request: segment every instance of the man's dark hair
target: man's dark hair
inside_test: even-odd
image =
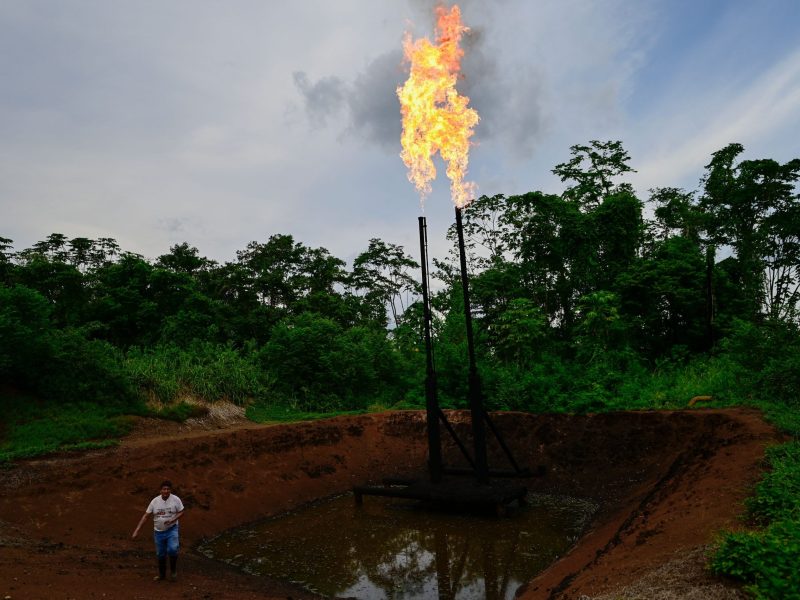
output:
[[[161,482],[160,488],[166,487],[165,486],[170,488],[171,490],[172,488],[172,482],[169,480],[165,480]]]

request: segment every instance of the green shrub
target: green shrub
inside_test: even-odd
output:
[[[227,345],[221,345],[198,341],[187,349],[169,344],[147,349],[131,348],[126,355],[125,366],[133,384],[143,398],[171,405],[185,393],[210,402],[225,399],[243,405],[250,399],[265,398],[271,385],[268,375],[256,364],[254,355],[245,351],[239,351]]]
[[[789,443],[769,448],[766,454],[766,460],[769,470],[757,485],[755,495],[747,500],[746,504],[750,515],[760,523],[767,523],[792,516],[800,522],[800,442],[794,441]]]
[[[747,588],[758,600],[800,600],[800,531],[800,520],[788,520],[774,523],[762,532],[742,532],[727,534],[711,561],[711,568],[714,573],[735,578],[748,584]]]
[[[0,445],[0,462],[57,451],[91,447],[100,447],[115,443],[116,439],[130,431],[131,422],[117,408],[90,403],[57,403],[38,400],[22,395],[3,394],[0,398],[0,409],[6,418],[4,437]]]
[[[343,411],[309,412],[299,411],[283,405],[278,405],[262,403],[257,403],[248,406],[246,410],[246,417],[250,420],[259,423],[277,422],[277,423],[305,421],[344,415],[353,415],[364,414],[366,410]]]
[[[748,584],[748,588],[758,599],[800,599],[800,571],[797,567],[800,562],[800,442],[794,441],[767,449],[766,463],[770,469],[757,486],[753,497],[749,498],[746,503],[750,517],[760,523],[768,524],[766,529],[759,531],[728,533],[723,537],[720,545],[712,558],[711,567],[714,572],[736,578]]]
[[[0,375],[4,380],[25,386],[34,383],[39,364],[49,359],[52,352],[50,344],[50,336],[52,329],[50,322],[51,308],[48,301],[39,293],[23,286],[5,287],[0,285]]]
[[[122,355],[116,348],[106,342],[88,339],[87,330],[74,328],[56,329],[50,322],[51,309],[47,300],[40,293],[22,286],[0,287],[0,375],[5,380],[42,398],[62,402],[85,402],[129,406],[135,402],[133,390],[122,366]]]
[[[190,418],[200,418],[208,415],[209,411],[208,407],[204,405],[192,404],[182,401],[181,402],[161,407],[150,414],[156,417],[179,422],[183,422]]]
[[[686,361],[661,361],[653,372],[640,371],[631,373],[620,386],[618,395],[609,401],[609,408],[618,409],[639,409],[684,408],[694,396],[709,395],[713,397],[713,404],[706,403],[702,406],[720,406],[751,403],[752,375],[727,356],[713,357],[700,356]]]
[[[541,413],[561,412],[571,400],[569,371],[564,364],[550,356],[544,356],[540,362],[531,364],[527,369],[516,366],[500,365],[482,369],[481,373],[487,398],[488,408],[496,410],[520,410]]]
[[[354,327],[346,330],[332,320],[309,312],[282,321],[273,329],[272,336],[259,352],[259,360],[264,371],[270,373],[274,394],[270,402],[285,406],[295,411],[306,412],[360,410],[375,402],[391,404],[402,399],[404,394],[403,365],[388,339],[384,330],[366,327]]]
[[[52,333],[52,355],[47,363],[42,364],[40,371],[40,380],[34,387],[37,393],[43,397],[61,401],[74,402],[89,402],[133,408],[136,399],[133,388],[123,365],[123,357],[121,351],[105,341],[87,339],[83,331],[73,329],[57,330]]]
[[[731,361],[738,365],[741,370],[750,374],[751,380],[749,388],[751,397],[757,397],[762,401],[783,403],[799,409],[800,406],[800,336],[794,324],[770,320],[761,325],[735,320],[731,334],[721,344],[724,355]]]

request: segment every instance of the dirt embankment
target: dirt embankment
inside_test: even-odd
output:
[[[149,598],[156,594],[170,598],[251,598],[308,596],[288,585],[231,571],[190,550],[199,541],[222,531],[382,477],[421,475],[426,453],[423,413],[395,412],[288,425],[249,427],[208,432],[177,432],[171,437],[133,440],[117,448],[76,456],[22,462],[0,471],[0,595],[16,598]],[[597,594],[634,581],[683,552],[705,545],[717,529],[735,524],[744,497],[757,476],[764,447],[778,436],[753,410],[708,411],[622,413],[593,416],[498,414],[495,419],[521,462],[533,467],[544,465],[547,474],[527,481],[530,489],[593,497],[603,508],[588,533],[572,551],[520,590],[523,598],[576,597]],[[130,533],[163,478],[171,478],[187,509],[182,525],[181,577],[177,583],[156,583],[150,537],[146,531],[133,541]],[[454,414],[455,425],[466,434],[466,415]],[[455,447],[444,449],[452,464],[459,461]],[[495,465],[504,464],[496,448],[491,453]]]

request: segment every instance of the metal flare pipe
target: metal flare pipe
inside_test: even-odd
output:
[[[425,383],[426,403],[426,417],[429,453],[429,471],[431,481],[435,483],[441,481],[442,475],[442,466],[441,443],[439,424],[440,412],[438,403],[436,377],[433,356],[431,334],[431,314],[430,309],[427,246],[427,232],[426,217],[419,216],[419,227],[422,279],[423,310],[424,322],[424,337],[426,353],[426,379]]]
[[[485,412],[483,405],[481,386],[476,363],[469,293],[467,268],[461,208],[456,207],[455,211],[460,261],[465,321],[468,350],[469,369],[468,388],[474,446],[474,454],[477,480],[481,483],[489,483],[485,425]]]

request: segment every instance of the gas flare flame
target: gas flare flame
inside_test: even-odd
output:
[[[451,182],[451,197],[457,207],[465,207],[475,195],[475,184],[464,181],[467,171],[470,139],[479,120],[478,112],[468,106],[469,98],[458,94],[456,84],[460,71],[460,61],[464,53],[459,44],[463,34],[470,30],[461,23],[461,10],[456,4],[449,9],[443,6],[437,7],[436,44],[431,43],[426,37],[415,40],[407,32],[403,41],[405,58],[410,64],[409,78],[397,91],[401,106],[403,129],[401,140],[403,150],[400,155],[408,169],[408,177],[418,190],[423,201],[431,191],[431,181],[437,176],[433,156],[437,151],[447,164],[446,173]]]

